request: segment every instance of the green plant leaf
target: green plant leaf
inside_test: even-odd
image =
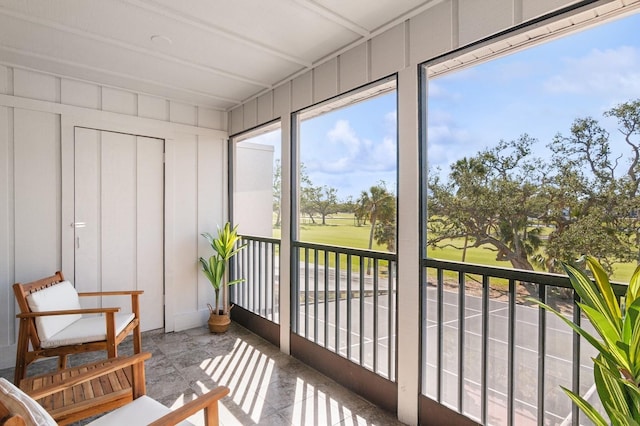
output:
[[[615,360],[610,353],[607,348],[603,343],[599,341],[593,336],[588,332],[579,326],[574,323],[559,312],[542,302],[534,298],[527,298],[527,300],[540,306],[540,307],[553,313],[566,323],[570,327],[577,333],[588,341],[598,352],[602,353],[604,357],[607,357],[610,361],[615,362]]]
[[[635,270],[630,280],[625,299],[625,306],[630,307],[640,296],[640,265],[638,265]]]
[[[616,421],[612,424],[618,425],[631,426],[640,426],[639,422],[629,415],[625,415],[625,414],[614,411],[614,415],[613,419]]]
[[[595,309],[585,304],[580,303],[578,304],[593,326],[610,348],[615,348],[616,344],[621,338],[620,329],[616,329],[614,324],[612,324],[608,317]]]
[[[207,241],[215,252],[207,261],[202,258],[200,258],[204,273],[210,281],[216,293],[216,310],[221,309],[228,312],[227,306],[219,306],[219,290],[223,288],[222,305],[227,305],[227,287],[241,282],[245,279],[238,279],[225,283],[227,264],[230,258],[237,254],[241,249],[245,248],[247,244],[237,246],[241,238],[237,233],[237,224],[233,229],[228,221],[223,227],[217,226],[218,233],[216,237],[206,232],[201,234]]]
[[[569,277],[573,287],[580,297],[583,303],[591,307],[607,316],[612,324],[615,324],[616,329],[621,329],[621,320],[620,315],[616,316],[615,312],[611,311],[608,304],[605,300],[598,288],[585,273],[585,272],[572,265],[563,263],[563,266]]]
[[[214,278],[209,264],[207,260],[200,256],[199,260],[202,266],[202,268],[203,272],[210,282],[213,282]]]
[[[628,355],[631,368],[631,373],[637,385],[640,380],[640,299],[636,299],[631,305],[627,307],[627,311],[624,319],[623,328],[623,341],[628,344]]]
[[[244,278],[233,280],[227,283],[229,284],[226,285],[230,285],[229,286],[237,284],[245,281],[245,279]]]
[[[594,379],[597,391],[601,401],[610,418],[615,417],[614,413],[621,413],[625,415],[631,415],[624,386],[620,381],[620,373],[615,364],[604,362],[601,354],[594,361]]]
[[[579,395],[566,388],[561,386],[562,389],[596,426],[608,426],[608,424],[602,416],[592,405]]]
[[[586,261],[588,266],[592,272],[596,283],[613,318],[617,319],[621,317],[621,313],[618,300],[614,293],[607,274],[603,267],[600,264],[593,256],[586,256]]]
[[[631,412],[631,417],[633,418],[640,419],[640,389],[637,384],[635,384],[623,378],[619,378],[619,381],[625,389],[627,397],[629,401],[628,407]]]

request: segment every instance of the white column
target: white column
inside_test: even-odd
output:
[[[397,349],[398,419],[404,423],[415,426],[418,422],[418,408],[420,343],[419,258],[420,254],[419,217],[419,147],[418,124],[418,72],[416,66],[409,66],[398,73],[398,145],[399,149],[398,168],[398,201],[398,283],[397,316],[398,342]]]
[[[290,326],[291,322],[290,318],[291,312],[290,300],[291,290],[290,262],[291,256],[291,173],[291,122],[290,113],[282,114],[281,125],[281,235],[280,260],[279,272],[280,274],[280,291],[279,295],[280,311],[280,350],[286,354],[290,354]]]

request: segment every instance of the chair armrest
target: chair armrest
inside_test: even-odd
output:
[[[214,408],[217,413],[217,407],[218,401],[228,394],[231,390],[227,387],[223,386],[219,386],[215,388],[182,406],[165,415],[159,419],[149,424],[148,426],[162,426],[175,425],[201,410],[204,409]]]
[[[117,291],[95,292],[84,292],[78,293],[78,296],[108,296],[131,295],[140,295],[145,292],[142,290],[124,290],[122,291]]]
[[[5,426],[25,426],[27,425],[23,417],[17,414],[13,415],[10,414],[5,417],[0,418],[0,425]]]
[[[52,311],[30,312],[20,313],[15,316],[18,318],[31,318],[45,316],[61,315],[78,314],[87,314],[108,313],[112,312],[115,313],[120,311],[120,307],[107,307],[105,308],[92,308],[82,309],[62,310]]]
[[[112,372],[137,363],[143,362],[151,357],[151,353],[147,352],[143,352],[132,356],[121,358],[112,358],[108,360],[114,360],[106,365],[80,372],[77,376],[69,377],[62,383],[58,383],[42,387],[36,390],[30,391],[29,396],[35,400],[54,394],[63,390],[69,389],[77,385],[103,376]],[[57,372],[60,373],[71,371],[77,372],[81,368],[83,369],[106,362],[103,360],[95,363],[84,365],[80,367],[76,367],[68,368]],[[22,379],[21,384],[27,380],[32,380],[33,378]]]

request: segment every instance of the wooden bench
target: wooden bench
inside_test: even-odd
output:
[[[128,425],[148,424],[156,426],[174,425],[183,421],[200,410],[204,410],[205,424],[210,426],[219,425],[218,401],[230,392],[227,387],[218,387],[173,411],[146,395],[144,361],[152,356],[148,353],[142,353],[124,358],[113,358],[22,380],[19,389],[9,382],[0,378],[0,426],[37,424],[38,426],[65,425],[103,413],[110,410],[115,410],[93,421],[89,425]],[[22,402],[16,405],[16,399]]]

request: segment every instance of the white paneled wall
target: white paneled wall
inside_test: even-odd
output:
[[[436,57],[449,51],[454,47],[453,37],[453,7],[452,2],[444,2],[431,8],[429,13],[424,13],[414,18],[410,21],[410,57],[413,64],[418,63],[426,58]]]
[[[9,283],[13,278],[13,229],[8,225],[13,222],[13,162],[9,160],[13,155],[13,145],[9,142],[12,138],[13,121],[11,116],[12,109],[0,106],[0,225],[0,271],[0,348],[10,346],[14,340],[13,327],[10,325],[14,322],[14,308],[13,295],[8,286],[3,288],[2,283]],[[0,349],[0,359],[4,358],[3,353]],[[3,75],[0,71],[0,82]]]
[[[245,128],[250,128],[254,127],[257,123],[257,115],[258,117],[257,108],[257,99],[252,99],[245,104],[244,109],[243,120],[243,124]]]
[[[405,68],[406,64],[405,55],[407,41],[405,35],[405,23],[391,29],[371,40],[370,49],[371,58],[370,67],[370,78],[374,80],[382,78]]]
[[[278,117],[285,117],[292,110],[291,105],[291,83],[287,83],[281,86],[280,86],[273,91],[273,99],[274,97],[273,106],[273,118]],[[272,119],[271,117],[263,122],[266,122]],[[268,97],[267,93],[261,97]],[[259,107],[263,104],[259,103]]]
[[[314,88],[313,86],[314,101],[317,102],[337,95],[338,91],[338,59],[335,58],[319,66],[314,71]]]
[[[128,115],[136,115],[138,107],[137,103],[138,99],[135,93],[130,92],[106,87],[102,88],[102,110]]]
[[[138,95],[138,116],[165,121],[169,121],[169,101],[161,98],[143,95]]]
[[[508,28],[514,24],[514,2],[502,0],[484,0],[480,2],[473,0],[459,0],[458,11],[458,19],[459,45],[465,45]]]
[[[61,262],[61,191],[60,182],[61,178],[60,151],[60,115],[51,113],[20,109],[14,109],[13,161],[14,165],[14,210],[15,214],[13,228],[15,241],[14,248],[15,260],[14,264],[16,281],[29,280],[50,275],[58,269]]]
[[[8,89],[11,85],[9,83],[12,78],[12,73],[10,68],[6,67],[0,66],[0,94],[9,94]]]
[[[257,102],[258,114],[257,121],[262,123],[271,119],[274,115],[273,104],[274,100],[274,95],[272,91],[268,91],[265,95],[258,98]]]
[[[21,97],[56,102],[60,102],[60,79],[53,76],[38,73],[26,70],[14,70],[13,75],[13,95]]]
[[[198,182],[197,157],[198,149],[196,136],[184,136],[171,145],[171,150],[167,149],[167,160],[173,163],[173,175],[170,182],[174,187],[174,200],[170,203],[174,208],[170,219],[174,225],[173,243],[169,257],[176,260],[173,265],[173,276],[177,285],[172,288],[167,288],[166,295],[174,302],[175,312],[174,317],[181,317],[183,313],[195,312],[197,305],[198,269],[193,267],[198,258],[199,234],[192,235],[194,229],[198,229]],[[180,318],[179,323],[188,322]]]
[[[101,97],[101,88],[96,85],[83,82],[65,79],[62,79],[61,84],[61,103],[81,107],[95,109],[100,109],[102,104]]]
[[[170,121],[176,123],[181,123],[195,126],[197,122],[197,111],[195,106],[174,102],[170,102]]]
[[[313,95],[312,91],[313,87],[313,73],[310,71],[293,80],[292,83],[291,105],[293,112],[313,104]]]
[[[213,300],[213,291],[202,280],[196,258],[209,252],[202,244],[200,233],[213,230],[226,220],[226,137],[227,113],[197,106],[18,68],[0,66],[0,368],[14,366],[17,330],[15,318],[16,309],[11,285],[15,282],[27,282],[62,270],[68,278],[73,278],[73,231],[69,224],[73,221],[74,197],[73,171],[66,169],[73,166],[74,148],[74,125],[164,139],[167,153],[165,168],[165,261],[164,270],[167,301],[165,328],[170,331],[202,324],[206,321],[206,303]]]
[[[539,16],[567,5],[567,4],[572,3],[565,0],[522,0],[522,6],[523,20],[528,20]]]

